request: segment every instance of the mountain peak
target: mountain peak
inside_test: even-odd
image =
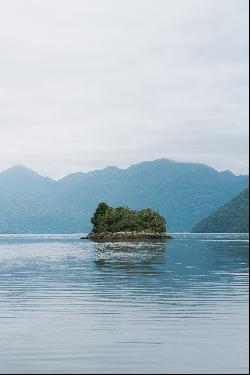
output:
[[[9,172],[7,173],[18,172],[26,172],[28,171],[36,173],[36,172],[31,169],[26,167],[27,166],[21,165],[14,165],[12,166],[1,173]]]
[[[13,166],[4,171],[0,173],[0,179],[8,180],[15,181],[13,180],[22,181],[23,179],[28,180],[41,180],[54,181],[48,177],[44,177],[33,170],[22,165],[13,165]]]

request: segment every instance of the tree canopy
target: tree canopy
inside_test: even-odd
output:
[[[98,206],[90,222],[93,224],[93,233],[103,233],[108,232],[112,233],[123,232],[154,232],[161,233],[166,232],[166,222],[164,218],[156,211],[149,208],[138,211],[131,210],[126,206],[115,208],[110,207],[106,203],[102,202]]]

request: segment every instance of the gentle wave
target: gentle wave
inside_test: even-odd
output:
[[[198,235],[178,234],[172,241],[148,243],[106,243],[96,244],[89,241],[80,241],[80,234],[70,235],[0,235],[0,372],[27,373],[197,373],[245,373],[248,368],[248,246],[245,235],[235,234]]]

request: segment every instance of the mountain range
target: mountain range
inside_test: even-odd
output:
[[[180,163],[165,159],[154,160],[133,165],[126,169],[111,167],[86,173],[73,173],[57,181],[41,175],[23,166],[15,166],[5,171],[0,174],[0,233],[67,233],[88,232],[91,228],[90,219],[98,203],[103,201],[114,207],[126,205],[133,209],[140,209],[149,207],[157,210],[166,218],[168,230],[172,232],[188,232],[200,221],[210,215],[248,186],[248,176],[244,175],[237,176],[229,171],[220,172],[204,164],[192,163]]]
[[[193,228],[193,232],[204,233],[249,233],[249,189],[247,188],[230,201],[218,209],[215,213],[204,219]]]

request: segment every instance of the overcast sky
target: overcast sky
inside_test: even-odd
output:
[[[14,164],[22,164],[32,168],[45,175],[57,178],[72,172],[99,169],[108,165],[124,167],[143,160],[151,160],[164,157],[180,161],[204,162],[220,170],[229,168],[236,173],[247,173],[248,166],[248,0],[0,0],[0,171]]]

